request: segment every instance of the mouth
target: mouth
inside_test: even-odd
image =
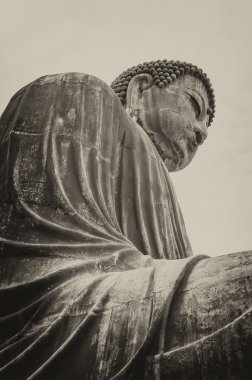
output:
[[[148,134],[150,138],[154,144],[161,158],[171,169],[171,171],[175,171],[184,168],[191,160],[197,150],[198,146],[196,139],[191,136],[182,139],[177,141],[173,141],[166,138],[162,138],[158,141],[157,137],[153,134]]]
[[[173,170],[176,171],[182,169],[188,165],[191,161],[195,154],[198,148],[198,145],[196,140],[197,139],[188,137],[185,139],[183,139],[177,142],[172,142],[173,148],[173,155],[172,159],[173,163]]]
[[[175,154],[175,155],[179,156],[180,160],[181,161],[187,157],[189,153],[189,155],[195,153],[196,149],[197,151],[198,145],[196,139],[187,137],[186,139],[183,139],[177,142],[172,141],[173,151]]]

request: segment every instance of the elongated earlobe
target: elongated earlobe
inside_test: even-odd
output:
[[[137,115],[135,115],[139,107],[138,106],[142,99],[142,93],[153,85],[153,79],[151,75],[147,74],[140,74],[133,77],[130,82],[127,89],[126,100],[126,105],[125,103],[126,111],[133,119],[137,118]]]

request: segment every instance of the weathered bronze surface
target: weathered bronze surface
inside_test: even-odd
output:
[[[189,379],[230,379],[231,369],[236,368],[235,379],[245,379],[245,366],[249,366],[248,354],[251,350],[251,333],[248,322],[251,308],[251,253],[244,253],[209,259],[201,256],[193,256],[168,171],[181,169],[189,163],[206,136],[208,100],[200,79],[188,76],[181,78],[168,89],[147,86],[143,92],[143,85],[148,83],[148,77],[141,75],[133,79],[129,87],[125,110],[113,91],[102,81],[90,75],[71,73],[43,77],[20,90],[11,100],[0,121],[0,270],[1,280],[0,299],[1,379],[123,379],[158,378]],[[196,89],[201,99],[201,116],[198,120],[190,98]],[[219,366],[225,365],[226,372],[214,372],[212,359],[218,352]],[[209,351],[201,350],[205,341]]]
[[[189,380],[200,379],[214,380],[225,379],[250,379],[251,375],[252,340],[251,317],[251,306],[252,292],[251,281],[252,251],[231,254],[202,260],[198,262],[191,272],[186,275],[171,305],[165,333],[165,346],[163,351],[157,355],[148,357],[145,372],[146,379],[185,379]]]

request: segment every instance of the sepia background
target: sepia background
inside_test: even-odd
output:
[[[208,139],[200,149],[191,165],[182,171],[171,175],[185,220],[189,237],[195,253],[204,253],[213,256],[252,248],[252,127],[251,123],[252,101],[252,2],[248,0],[189,0],[172,1],[166,0],[42,0],[0,0],[0,113],[2,113],[12,95],[21,87],[42,75],[63,72],[83,72],[93,74],[110,84],[113,79],[125,69],[142,62],[158,59],[177,59],[195,64],[203,69],[211,79],[216,95],[216,117],[209,130]]]

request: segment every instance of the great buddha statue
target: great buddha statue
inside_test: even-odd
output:
[[[236,253],[218,257],[194,256],[187,236],[182,215],[168,173],[182,169],[188,165],[207,136],[209,126],[214,118],[215,106],[214,94],[210,81],[202,70],[193,65],[177,61],[158,60],[131,68],[123,73],[109,86],[98,78],[85,74],[71,73],[46,76],[34,81],[17,92],[10,101],[0,120],[0,251],[1,255],[0,322],[0,378],[15,380],[61,379],[68,380],[136,379],[211,380],[250,379],[252,350],[251,325],[251,252]]]

